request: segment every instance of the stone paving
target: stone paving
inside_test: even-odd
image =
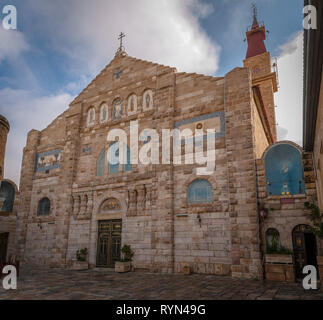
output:
[[[113,272],[97,270],[83,271],[73,271],[53,269],[47,270],[23,270],[18,280],[18,290],[5,291],[0,280],[0,299],[31,300],[153,300],[161,299],[166,300],[307,300],[312,299],[323,300],[323,294],[320,290],[312,291],[305,291],[300,283],[284,284],[280,283],[233,279],[229,277],[209,275],[193,275],[187,276],[176,274],[131,273],[119,274]]]

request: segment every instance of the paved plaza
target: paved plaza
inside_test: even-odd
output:
[[[103,270],[73,271],[53,269],[46,270],[26,269],[21,269],[21,274],[18,280],[18,290],[5,291],[0,285],[0,299],[47,300],[98,300],[155,300],[159,299],[170,300],[265,300],[294,300],[323,299],[323,294],[320,290],[314,291],[305,291],[300,283],[284,284],[280,283],[233,279],[229,277],[209,275],[195,275],[186,276],[179,274],[128,273],[120,274]]]

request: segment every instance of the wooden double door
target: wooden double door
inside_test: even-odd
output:
[[[302,272],[304,267],[307,265],[312,265],[317,267],[317,250],[316,237],[312,232],[309,226],[305,225],[299,225],[294,228],[292,236],[293,240],[293,245],[295,268],[296,278],[301,280],[304,276]]]
[[[120,260],[121,254],[121,246],[122,224],[122,220],[107,220],[103,221],[99,221],[98,235],[97,258],[97,267],[113,268],[116,261]]]
[[[0,264],[2,264],[6,263],[7,254],[7,250],[8,244],[9,233],[0,233]]]

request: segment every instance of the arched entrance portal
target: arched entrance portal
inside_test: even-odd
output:
[[[302,272],[304,266],[308,265],[312,265],[317,267],[317,249],[316,238],[308,225],[297,225],[293,230],[292,234],[295,265],[296,278],[301,280],[304,276]]]
[[[96,263],[97,267],[113,268],[116,261],[120,260],[121,249],[121,245],[122,225],[121,212],[120,215],[120,219],[115,218],[121,210],[121,206],[117,199],[112,198],[103,202],[100,208],[100,214],[105,216],[108,218],[110,214],[113,219],[105,220],[98,220],[98,231],[97,254],[97,261]]]
[[[6,263],[7,253],[8,241],[9,233],[0,233],[0,265]],[[1,269],[0,272],[1,274]]]

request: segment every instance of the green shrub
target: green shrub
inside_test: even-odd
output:
[[[82,262],[86,261],[87,253],[88,255],[88,249],[86,248],[82,248],[84,249],[77,250],[76,255],[77,261]]]
[[[129,245],[124,245],[121,251],[122,253],[123,258],[119,261],[123,262],[127,262],[132,261],[132,258],[134,254],[131,249],[131,246]]]

